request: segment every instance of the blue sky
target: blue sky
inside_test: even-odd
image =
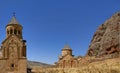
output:
[[[115,13],[119,11],[120,9],[120,0],[1,0],[0,3],[0,42],[2,42],[5,38],[5,27],[12,17],[12,13],[16,11],[16,15],[17,19],[19,22],[23,27],[23,37],[26,41],[27,39],[27,54],[28,60],[40,61],[41,62],[52,64],[58,60],[58,57],[61,53],[61,49],[65,46],[66,42],[73,50],[73,54],[76,56],[82,55],[83,56],[85,55],[88,48],[93,35],[97,28]]]

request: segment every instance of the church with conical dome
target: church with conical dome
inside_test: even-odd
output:
[[[58,62],[56,64],[58,68],[73,68],[78,67],[79,59],[81,58],[75,57],[74,56],[72,53],[72,49],[68,46],[70,45],[65,45],[63,49],[62,48],[62,53],[61,54],[58,58]]]
[[[23,40],[22,33],[22,29],[23,29],[22,25],[18,22],[15,16],[14,14],[12,18],[10,21],[6,26],[6,36],[5,41],[4,39],[1,45],[0,52],[0,73],[27,73],[27,64],[26,49],[26,40]]]

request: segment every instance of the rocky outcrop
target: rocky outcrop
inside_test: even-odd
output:
[[[112,58],[110,57],[114,57],[119,56],[120,50],[120,12],[117,12],[117,13],[113,15],[113,16],[104,23],[101,25],[99,27],[95,33],[91,41],[87,54],[87,56],[104,57],[103,56],[107,57],[105,56]]]

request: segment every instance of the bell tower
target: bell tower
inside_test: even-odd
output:
[[[26,49],[26,42],[24,39],[23,41],[22,32],[23,27],[20,25],[15,16],[14,14],[12,18],[10,21],[6,26],[6,37],[4,41],[2,43],[1,49],[2,53],[2,57],[0,57],[0,73],[27,73],[27,64]]]
[[[14,34],[15,35],[21,39],[22,39],[22,28],[23,28],[16,19],[16,18],[14,14],[12,18],[6,27],[6,38],[9,37],[9,36]]]

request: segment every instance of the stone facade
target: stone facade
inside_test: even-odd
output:
[[[2,43],[0,50],[0,73],[27,73],[27,65],[26,50],[26,42],[27,41],[23,40],[22,35],[22,28],[23,28],[18,22],[15,17],[16,16],[13,16],[10,22],[7,24],[6,29],[6,37],[4,41]]]
[[[62,53],[60,57],[59,55],[59,59],[57,63],[57,67],[60,68],[73,68],[78,67],[78,58],[75,58],[73,54],[72,56],[72,50],[68,45],[64,45],[66,46],[62,49]]]

